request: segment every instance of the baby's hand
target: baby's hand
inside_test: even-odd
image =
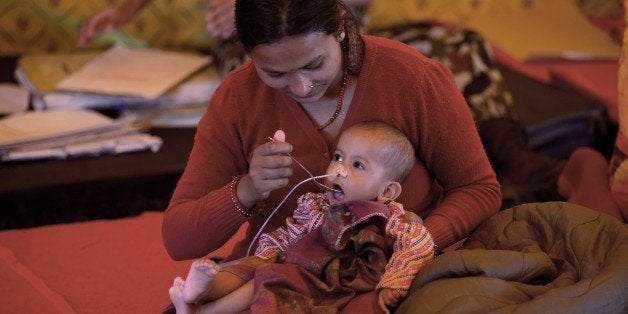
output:
[[[386,313],[390,313],[389,312],[388,308],[393,308],[398,306],[400,301],[407,295],[407,291],[393,289],[383,288],[379,293],[378,302],[380,309]]]

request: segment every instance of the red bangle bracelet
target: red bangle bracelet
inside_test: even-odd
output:
[[[251,211],[245,210],[240,202],[237,197],[237,193],[236,188],[237,188],[237,184],[239,181],[243,176],[244,175],[240,175],[238,176],[237,176],[231,181],[229,189],[230,193],[230,197],[235,208],[247,218],[249,218],[252,216]]]

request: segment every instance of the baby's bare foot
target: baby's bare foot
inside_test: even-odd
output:
[[[202,258],[193,262],[185,282],[182,295],[184,300],[188,303],[194,303],[200,300],[210,287],[213,279],[219,270],[219,266],[212,260],[208,258]]]
[[[191,305],[186,303],[183,297],[183,290],[185,286],[185,283],[181,277],[177,277],[174,279],[173,286],[169,290],[170,299],[175,307],[177,314],[186,314],[195,312],[195,308]]]

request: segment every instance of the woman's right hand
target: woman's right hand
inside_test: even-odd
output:
[[[248,174],[243,177],[239,182],[237,189],[238,198],[243,205],[248,208],[252,208],[257,201],[267,198],[271,191],[287,186],[289,182],[289,178],[292,174],[292,159],[288,156],[283,154],[291,152],[292,147],[289,143],[285,142],[285,135],[283,131],[279,130],[275,134],[272,141],[261,145],[254,150],[251,160]]]

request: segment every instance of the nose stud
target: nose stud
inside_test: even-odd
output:
[[[313,89],[314,88],[314,84],[310,84],[308,87],[310,88],[308,89]]]

